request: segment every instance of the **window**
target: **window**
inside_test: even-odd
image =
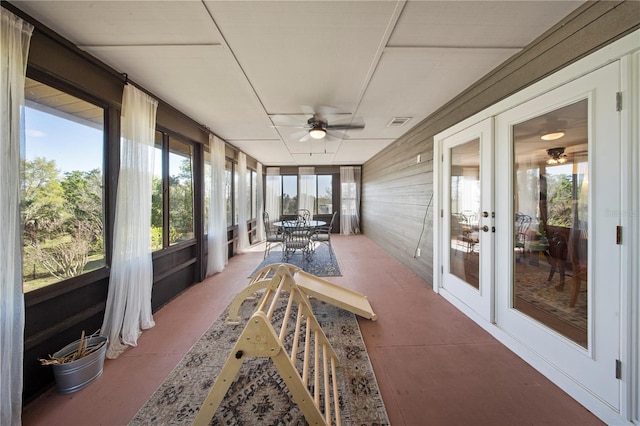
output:
[[[21,192],[21,212],[23,223],[23,282],[25,293],[105,266],[103,177],[104,123],[105,109],[27,77],[25,84],[25,154],[22,161],[23,177]]]
[[[251,212],[250,216],[252,220],[257,218],[257,171],[251,171],[250,191],[251,196],[249,197],[251,205],[249,210],[247,210]]]
[[[332,191],[332,175],[317,175],[317,197],[316,214],[332,214],[333,210],[332,202],[333,198]]]
[[[227,222],[227,226],[231,226],[236,223],[233,221],[235,217],[233,208],[234,202],[232,191],[233,185],[233,165],[231,161],[227,159],[225,162],[225,198],[226,202]]]
[[[194,196],[193,191],[193,145],[179,140],[160,131],[156,131],[154,169],[152,195],[152,211],[151,226],[152,250],[158,250],[194,238],[193,211]]]
[[[205,234],[208,234],[209,224],[209,212],[211,195],[212,181],[211,177],[212,171],[211,158],[211,154],[207,146],[204,151],[204,217],[203,215],[204,223],[204,230]]]
[[[253,217],[252,204],[253,200],[252,185],[252,171],[249,169],[247,169],[246,174],[246,214],[247,220],[251,220],[254,216]]]
[[[298,210],[298,200],[297,175],[282,175],[282,215],[296,215]]]
[[[152,194],[151,227],[152,251],[158,250],[163,248],[163,200],[162,159],[163,133],[156,131],[155,136],[155,147],[154,170],[152,184]]]
[[[194,238],[193,221],[193,146],[170,137],[169,140],[169,244],[172,245],[190,239]]]

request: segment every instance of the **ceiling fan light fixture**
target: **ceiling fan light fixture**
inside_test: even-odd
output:
[[[552,131],[554,132],[549,132],[542,135],[541,134],[541,139],[547,141],[551,141],[556,140],[561,138],[565,135],[565,131]]]
[[[564,152],[566,148],[561,147],[557,148],[552,148],[547,150],[547,154],[551,157],[546,161],[547,164],[552,165],[563,164],[567,162],[567,157]]]
[[[321,139],[325,137],[326,135],[326,130],[321,127],[317,126],[315,126],[309,131],[309,135],[314,139]]]

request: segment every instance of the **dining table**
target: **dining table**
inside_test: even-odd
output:
[[[273,226],[284,229],[288,228],[299,227],[299,223],[295,220],[288,221],[279,221],[273,222]],[[320,220],[308,220],[305,227],[311,229],[319,227],[326,226],[327,222]]]

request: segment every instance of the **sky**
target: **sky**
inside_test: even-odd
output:
[[[26,159],[31,161],[38,157],[43,157],[49,160],[55,160],[56,166],[61,173],[72,171],[89,171],[97,168],[102,170],[103,164],[103,131],[83,124],[30,108],[26,107],[25,112],[26,146]]]

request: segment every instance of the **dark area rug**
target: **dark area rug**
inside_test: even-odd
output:
[[[250,315],[254,312],[257,301],[246,301],[241,307],[242,324],[234,326],[225,324],[226,309],[189,352],[131,421],[132,425],[191,424],[242,331]],[[329,304],[312,299],[313,311],[332,346],[336,352],[340,363],[337,372],[341,416],[343,425],[389,425],[388,418],[356,318],[353,314]],[[246,359],[210,424],[217,425],[253,426],[258,425],[307,425],[304,418],[270,357]],[[276,316],[286,309],[285,297],[276,311]]]
[[[312,258],[309,260],[305,259],[301,252],[295,252],[287,261],[283,260],[283,255],[281,250],[271,250],[269,254],[257,268],[252,272],[251,277],[257,271],[268,265],[276,263],[287,263],[292,264],[300,268],[304,271],[319,277],[337,276],[341,276],[341,272],[335,254],[326,243],[317,245]]]

